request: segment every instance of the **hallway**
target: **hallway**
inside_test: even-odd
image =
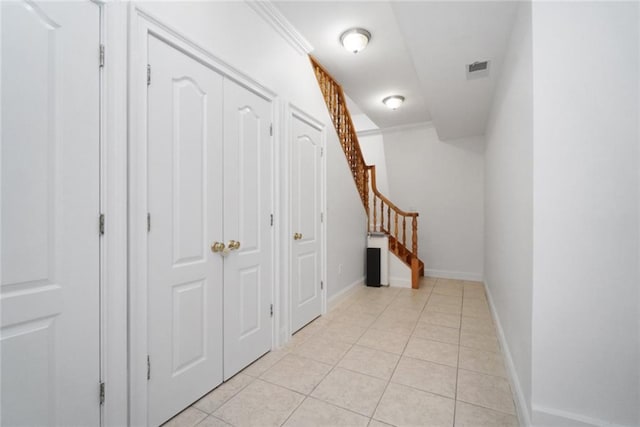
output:
[[[317,319],[297,333],[285,348],[269,353],[165,424],[172,427],[213,426],[406,426],[518,426],[513,400],[484,289],[481,283],[455,280],[423,278],[419,290],[392,288],[359,288],[323,317]]]

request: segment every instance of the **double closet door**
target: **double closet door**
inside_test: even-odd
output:
[[[272,113],[271,101],[221,74],[211,67],[165,41],[149,35],[148,52],[151,79],[148,89],[148,281],[149,425],[160,424],[270,350],[272,335],[271,307],[272,301],[272,139],[270,132]]]

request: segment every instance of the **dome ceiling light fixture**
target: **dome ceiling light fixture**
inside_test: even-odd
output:
[[[361,51],[366,47],[369,42],[371,38],[371,33],[365,29],[359,28],[352,28],[342,33],[340,37],[340,41],[344,48],[350,52],[356,54]]]
[[[403,103],[405,99],[405,97],[400,95],[392,95],[383,99],[382,102],[390,109],[395,110],[400,107]]]

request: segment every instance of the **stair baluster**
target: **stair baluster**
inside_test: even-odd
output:
[[[401,210],[387,198],[377,190],[376,181],[375,166],[366,165],[346,103],[346,99],[342,88],[333,78],[314,58],[310,57],[311,63],[333,124],[335,128],[367,215],[367,230],[383,232],[389,236],[389,249],[412,269],[412,287],[418,288],[419,276],[424,274],[424,263],[418,258],[418,235],[417,212],[406,212]],[[411,218],[412,245],[411,250],[407,247],[406,224],[407,217]],[[398,218],[402,216],[402,243],[400,240]],[[380,198],[380,223],[377,217],[377,202]],[[394,215],[394,229],[392,234],[391,223],[391,210]],[[385,205],[387,209],[387,215],[386,228],[384,211]],[[373,198],[372,202],[370,198],[370,192]]]

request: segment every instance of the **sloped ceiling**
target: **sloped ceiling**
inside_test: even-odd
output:
[[[312,53],[343,87],[345,91],[367,116],[380,128],[385,128],[432,121],[441,139],[449,139],[483,134],[490,109],[496,82],[499,75],[517,4],[513,2],[399,1],[388,2],[374,1],[342,2],[308,1],[276,1],[272,3],[310,43],[314,49]],[[371,42],[365,50],[355,55],[347,51],[340,45],[339,38],[342,32],[353,27],[363,27],[372,33]],[[465,66],[471,62],[490,60],[490,69],[487,77],[468,80]],[[380,101],[389,94],[401,94],[407,99],[399,110],[388,110]]]

